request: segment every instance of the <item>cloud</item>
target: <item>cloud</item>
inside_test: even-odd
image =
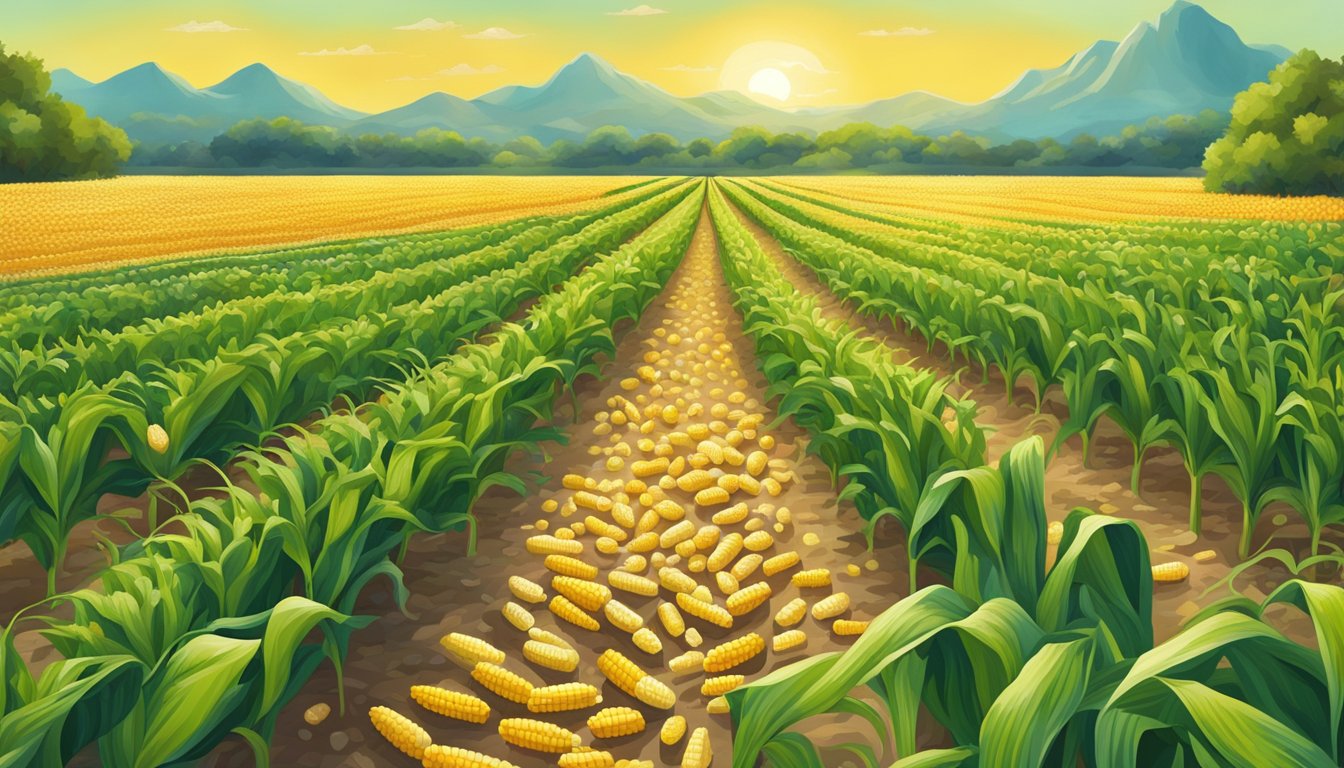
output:
[[[394,27],[393,30],[404,31],[438,31],[455,28],[457,24],[451,21],[439,21],[428,17],[414,23],[406,25]]]
[[[618,16],[631,16],[635,17],[659,15],[669,13],[665,10],[652,7],[646,4],[642,4],[635,7],[618,11],[608,12],[607,15]]]
[[[497,74],[505,71],[505,69],[495,64],[488,64],[479,68],[466,63],[460,63],[445,69],[439,70],[437,74],[444,76],[463,76]]]
[[[689,73],[706,73],[716,71],[716,67],[707,65],[705,66],[693,66],[685,64],[678,64],[673,66],[661,67],[662,71]]]
[[[859,33],[860,36],[877,37],[894,37],[917,36],[925,36],[933,34],[935,30],[925,27],[914,27],[906,26],[896,29],[877,29],[867,30]]]
[[[304,56],[326,57],[327,56],[364,56],[381,55],[386,52],[376,51],[373,47],[367,44],[363,44],[352,48],[339,47],[333,50],[324,48],[318,51],[308,52],[300,52],[299,55]]]
[[[245,28],[234,27],[220,20],[202,22],[191,20],[185,23],[172,27],[167,28],[166,31],[188,33],[221,33],[241,31],[245,31]]]
[[[522,38],[527,35],[515,33],[505,28],[499,27],[489,27],[477,33],[467,34],[463,37],[470,39],[495,40],[510,40]]]

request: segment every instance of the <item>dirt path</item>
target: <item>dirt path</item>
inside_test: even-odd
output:
[[[523,543],[544,525],[550,534],[593,513],[583,509],[565,515],[574,492],[561,487],[562,475],[577,474],[620,486],[633,479],[632,462],[654,457],[639,450],[639,439],[661,442],[670,433],[713,421],[717,412],[731,423],[738,410],[765,415],[765,426],[741,445],[743,454],[758,449],[766,433],[777,441],[768,456],[794,475],[778,496],[733,494],[752,510],[747,522],[722,525],[724,535],[760,527],[776,539],[762,557],[796,549],[805,568],[830,568],[836,591],[846,591],[853,602],[845,617],[869,618],[904,595],[904,555],[895,542],[867,553],[857,513],[848,505],[837,505],[825,466],[804,454],[805,434],[789,421],[770,427],[775,414],[763,405],[766,384],[756,371],[750,341],[744,338],[720,270],[711,225],[704,216],[686,259],[638,325],[621,339],[614,360],[580,391],[578,419],[567,427],[568,445],[555,450],[547,463],[521,455],[510,469],[521,476],[544,472],[545,478],[525,500],[493,493],[476,506],[481,523],[478,556],[467,558],[461,534],[414,539],[405,566],[412,619],[394,610],[386,589],[373,588],[361,611],[382,614],[372,626],[356,635],[345,669],[348,710],[313,728],[303,722],[304,709],[318,702],[336,703],[334,675],[325,667],[281,715],[271,749],[274,765],[337,766],[414,765],[413,761],[391,748],[369,725],[368,707],[387,705],[419,721],[437,742],[476,749],[522,766],[554,765],[554,756],[509,747],[495,734],[499,717],[527,716],[527,710],[486,692],[448,659],[438,640],[452,630],[482,637],[509,655],[504,665],[538,685],[577,680],[598,686],[604,698],[601,707],[622,706],[640,708],[649,724],[644,733],[615,740],[592,740],[584,722],[598,707],[541,717],[562,724],[618,758],[642,757],[661,765],[678,764],[686,740],[668,748],[660,743],[657,730],[672,713],[686,716],[690,728],[708,727],[714,749],[726,763],[731,744],[727,715],[709,715],[699,689],[704,673],[671,674],[665,663],[689,648],[685,636],[672,638],[655,616],[656,605],[673,596],[640,597],[615,589],[615,598],[636,610],[663,643],[662,653],[648,655],[597,613],[603,629],[591,633],[559,620],[542,604],[531,606],[509,594],[508,577],[522,575],[555,594],[541,555],[528,554]],[[793,567],[765,580],[775,593],[766,604],[736,619],[731,630],[720,629],[682,612],[687,625],[704,634],[700,652],[754,630],[765,640],[768,650],[734,671],[752,676],[817,652],[844,647],[853,639],[833,636],[829,623],[806,617],[798,627],[808,633],[807,647],[777,654],[769,649],[775,612],[801,592],[789,583]],[[509,599],[529,607],[539,627],[558,633],[578,649],[582,661],[574,674],[543,670],[523,660],[521,649],[528,637],[503,619],[500,610]],[[647,707],[607,682],[596,668],[596,657],[606,648],[616,648],[675,691],[678,701],[671,712]],[[431,684],[482,695],[495,711],[481,727],[445,719],[419,708],[407,695],[413,684]],[[611,425],[609,400],[618,396],[660,408],[681,399],[679,424],[672,428],[657,416],[651,434],[620,426],[602,436]],[[651,369],[661,373],[665,391],[658,397],[646,381],[627,391],[650,351],[661,351],[668,364]],[[625,562],[628,553],[595,553],[593,534],[578,536],[585,545],[583,558],[607,572]],[[675,488],[665,494],[684,506],[697,527],[728,505],[696,507],[690,494]],[[689,557],[676,566],[710,589],[718,606],[726,602],[710,572],[691,572]],[[248,757],[232,749],[206,765],[248,765]],[[792,521],[776,530],[777,509],[790,508]],[[802,589],[810,604],[832,589]],[[760,569],[743,581],[744,586],[763,579]],[[548,499],[560,505],[554,513],[542,511]],[[657,580],[657,569],[651,565],[642,574]],[[719,349],[723,359],[717,367],[710,356]],[[695,452],[693,448],[676,448],[677,456]],[[644,506],[630,498],[637,516]]]
[[[1190,578],[1182,583],[1156,585],[1153,606],[1156,639],[1159,643],[1177,633],[1184,621],[1225,593],[1224,589],[1205,595],[1239,560],[1236,552],[1240,519],[1239,502],[1217,478],[1205,478],[1203,535],[1197,537],[1187,529],[1188,479],[1177,452],[1161,448],[1150,451],[1145,462],[1139,497],[1129,491],[1132,449],[1126,437],[1110,422],[1103,419],[1090,445],[1089,466],[1084,466],[1080,440],[1076,437],[1062,445],[1046,468],[1047,518],[1061,521],[1075,506],[1135,520],[1148,540],[1154,564],[1178,559],[1191,567]],[[990,431],[987,451],[992,462],[1019,440],[1040,434],[1049,446],[1068,411],[1057,388],[1048,392],[1041,413],[1033,411],[1030,389],[1019,386],[1013,398],[1006,397],[1002,376],[994,370],[982,385],[979,371],[962,370],[953,393],[973,398],[979,407],[976,423]],[[817,296],[824,312],[887,344],[898,361],[929,368],[942,375],[956,375],[963,366],[950,364],[946,350],[937,347],[931,355],[924,340],[888,322],[863,315],[833,294],[815,274],[782,249],[778,241],[742,211],[734,210],[792,283]],[[1289,576],[1285,571],[1256,567],[1237,580],[1238,587],[1249,596],[1262,597]],[[1275,610],[1275,620],[1293,639],[1306,640],[1314,637],[1309,622],[1296,612]],[[1263,515],[1258,542],[1277,529],[1282,539],[1305,535],[1305,529],[1275,526],[1272,513]],[[1200,564],[1192,557],[1197,551],[1213,549],[1215,559]]]

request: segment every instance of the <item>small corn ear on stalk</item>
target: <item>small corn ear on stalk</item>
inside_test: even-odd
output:
[[[681,768],[708,768],[712,760],[712,751],[707,728],[699,727],[692,732],[682,759]]]
[[[676,593],[690,593],[697,587],[697,581],[675,567],[665,566],[659,570],[659,579],[662,587]]]
[[[612,588],[646,597],[657,596],[660,587],[657,582],[642,576],[624,571],[610,571],[608,575],[608,582]]]
[[[552,587],[563,596],[567,598],[575,604],[587,611],[598,611],[612,598],[611,590],[607,587],[590,580],[558,575],[552,578]]]
[[[707,565],[709,571],[716,572],[723,570],[741,551],[743,547],[743,538],[739,533],[733,532],[721,538],[708,558]]]
[[[634,696],[640,701],[649,706],[660,709],[671,709],[675,704],[676,697],[673,690],[653,676],[647,676],[637,682],[635,686]]]
[[[703,602],[686,593],[678,593],[676,599],[681,610],[688,614],[707,622],[723,628],[731,628],[733,624],[733,618],[727,610],[713,603]]]
[[[699,506],[712,506],[726,503],[730,500],[730,496],[729,492],[720,487],[716,487],[707,488],[696,493],[694,499],[695,503]]]
[[[774,619],[777,624],[783,627],[787,627],[795,625],[801,621],[805,617],[807,610],[807,602],[801,598],[795,598],[786,604],[777,611]]]
[[[631,471],[636,478],[644,478],[665,473],[669,467],[670,463],[666,457],[659,457],[650,460],[642,461],[636,461],[631,464]]]
[[[1154,582],[1166,583],[1184,581],[1189,575],[1189,566],[1183,562],[1178,561],[1174,561],[1152,566],[1152,578]]]
[[[802,588],[819,588],[831,586],[832,581],[831,572],[825,568],[816,569],[801,571],[794,574],[791,580],[794,586]]]
[[[663,499],[655,504],[652,508],[662,519],[671,522],[681,521],[685,516],[686,512],[685,508],[672,499]]]
[[[633,553],[645,553],[650,552],[658,547],[660,539],[659,535],[651,531],[637,535],[628,545],[627,550]]]
[[[525,632],[531,629],[535,624],[535,619],[531,613],[520,605],[509,600],[501,610],[503,617],[518,630]]]
[[[547,569],[559,575],[588,580],[595,579],[598,573],[598,568],[581,560],[563,555],[550,555],[545,558],[544,564]]]
[[[648,654],[655,655],[661,653],[663,647],[661,641],[653,631],[646,627],[641,627],[633,633],[632,639],[636,647]]]
[[[752,632],[712,648],[707,654],[703,666],[707,673],[720,672],[744,663],[765,650],[765,643],[759,634]]]
[[[489,662],[478,662],[471,671],[471,676],[486,689],[505,699],[522,704],[526,703],[533,689],[533,685],[525,679],[507,669]]]
[[[582,553],[584,549],[583,543],[572,539],[568,540],[545,534],[539,534],[527,538],[525,544],[527,551],[533,554],[549,555],[553,554],[574,555]]]
[[[613,599],[606,604],[604,611],[605,615],[612,625],[621,630],[632,634],[641,629],[644,623],[643,618],[635,611],[617,600]]]
[[[673,637],[680,637],[686,630],[684,619],[675,605],[671,603],[661,603],[657,609],[657,615],[665,630]]]
[[[550,631],[538,627],[534,627],[527,632],[531,640],[569,650],[574,650],[573,646],[563,638]]]
[[[628,537],[627,532],[619,526],[608,522],[590,514],[585,518],[584,523],[587,530],[595,535],[610,538],[620,542],[625,541]]]
[[[740,590],[740,584],[729,572],[721,571],[715,574],[716,579],[716,583],[720,591],[725,595],[731,596]]]
[[[386,740],[399,750],[416,759],[422,759],[425,751],[432,743],[431,737],[425,730],[405,716],[385,706],[374,706],[369,713],[372,724]]]
[[[659,546],[663,549],[670,549],[684,541],[691,540],[696,530],[694,523],[689,520],[682,520],[664,531],[659,537]]]
[[[675,657],[668,662],[668,669],[675,673],[697,672],[702,670],[704,654],[697,651],[689,651]]]
[[[717,525],[723,526],[738,523],[745,519],[749,513],[749,509],[746,503],[741,502],[716,512],[712,517],[712,522]]]
[[[774,545],[774,540],[771,534],[763,530],[759,530],[749,534],[744,540],[744,548],[752,552],[759,552],[767,550]]]
[[[730,573],[740,582],[744,581],[754,573],[761,565],[764,559],[760,554],[752,553],[744,556],[730,569]]]
[[[491,710],[489,704],[481,699],[469,694],[426,685],[415,685],[410,688],[411,698],[427,710],[443,716],[467,722],[480,724],[487,721]]]
[[[542,586],[524,577],[515,575],[509,578],[508,585],[512,594],[520,600],[534,604],[544,602],[546,597],[545,592]]]
[[[848,610],[850,603],[850,599],[846,592],[837,592],[812,605],[811,613],[814,619],[820,621],[833,618]]]
[[[734,616],[741,616],[749,613],[767,601],[773,594],[773,590],[767,582],[761,581],[736,591],[727,598],[726,607],[729,613]]]
[[[613,502],[610,498],[587,491],[579,491],[574,494],[573,499],[576,506],[583,508],[605,513],[612,510]]]
[[[712,524],[703,526],[697,530],[692,539],[697,550],[706,550],[713,547],[719,542],[721,534],[721,529],[717,526]]]
[[[839,636],[850,636],[861,635],[868,627],[870,622],[854,620],[838,619],[833,623],[833,632]]]
[[[666,720],[660,730],[660,739],[663,744],[670,746],[676,744],[684,736],[687,726],[685,717],[680,715],[675,715]]]
[[[169,447],[170,443],[169,437],[165,429],[160,424],[151,424],[147,427],[146,436],[146,441],[148,445],[154,452],[162,455],[166,453]]]
[[[714,484],[714,478],[709,472],[702,469],[698,469],[686,473],[680,476],[677,480],[677,487],[684,492],[691,493],[712,487]]]
[[[558,753],[568,753],[581,744],[581,737],[555,724],[527,718],[507,718],[501,720],[498,727],[499,734],[506,743],[526,749],[543,752]]]
[[[549,610],[558,617],[578,627],[591,631],[597,631],[600,627],[599,622],[591,615],[562,595],[556,595],[549,603]]]
[[[733,674],[714,677],[706,679],[701,685],[701,695],[708,697],[720,696],[742,685],[745,681],[745,676],[740,674]]]
[[[463,668],[470,670],[479,662],[485,661],[500,665],[506,658],[504,653],[483,639],[461,633],[453,632],[441,638],[441,645],[453,658]]]
[[[597,658],[597,667],[602,674],[619,689],[630,695],[635,696],[636,687],[639,682],[649,676],[645,671],[627,657],[615,649],[607,649]]]
[[[544,687],[534,688],[527,700],[527,707],[531,713],[545,713],[576,710],[594,706],[602,702],[602,697],[596,687],[585,683],[570,682]]]
[[[800,630],[789,630],[772,637],[772,650],[776,653],[803,647],[806,644],[807,638],[805,633]]]
[[[580,659],[577,651],[572,648],[567,648],[534,640],[530,640],[524,643],[523,649],[524,657],[532,663],[545,668],[563,672],[573,672],[577,667]]]
[[[588,718],[587,723],[590,730],[595,738],[618,738],[642,732],[646,726],[645,719],[640,711],[627,707],[610,707],[601,710]]]
[[[501,759],[488,756],[481,753],[461,748],[438,745],[431,745],[425,749],[423,757],[423,768],[518,768],[513,764]]]

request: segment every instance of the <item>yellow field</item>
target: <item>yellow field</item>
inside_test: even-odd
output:
[[[391,233],[467,227],[531,215],[561,213],[593,206],[604,192],[635,182],[635,177],[322,176],[269,176],[217,177],[133,176],[99,181],[0,185],[0,274],[13,276],[83,269],[148,258]]]
[[[1213,194],[1203,191],[1201,179],[1187,178],[967,176],[926,176],[852,177],[779,177],[775,181],[815,191],[841,196],[854,208],[856,201],[879,205],[883,213],[991,224],[1012,220],[1101,223],[1158,219],[1344,221],[1344,199],[1324,196],[1289,198],[1248,195]]]

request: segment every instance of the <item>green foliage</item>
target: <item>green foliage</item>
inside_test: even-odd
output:
[[[124,132],[100,119],[87,117],[83,109],[50,92],[50,77],[39,60],[32,56],[7,52],[0,43],[0,182],[78,179],[111,176],[131,155],[131,145]]]
[[[1225,134],[1209,147],[1204,162],[1206,189],[1211,191],[1284,195],[1344,194],[1344,60],[1334,61],[1304,49],[1274,70],[1266,83],[1256,83],[1237,96],[1233,105],[1231,123]]]

